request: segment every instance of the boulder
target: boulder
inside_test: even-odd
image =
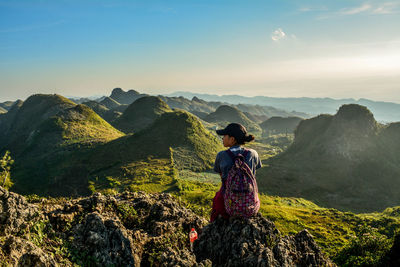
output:
[[[335,266],[321,251],[307,230],[303,230],[295,236],[286,236],[282,237],[272,222],[258,214],[258,215],[249,219],[233,218],[227,220],[220,218],[209,224],[203,228],[198,240],[194,242],[194,251],[198,261],[207,259],[211,260],[214,266]]]

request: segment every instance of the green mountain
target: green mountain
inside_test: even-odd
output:
[[[103,105],[98,102],[94,101],[88,101],[82,103],[89,107],[99,115],[105,120],[110,123],[111,122],[121,115],[121,112],[120,112],[113,110],[108,109],[107,107]]]
[[[25,102],[17,102],[10,110],[4,120],[5,123],[1,125],[1,131],[2,135],[0,147],[5,147],[5,146],[14,151],[14,153],[19,153],[27,144],[39,125],[49,118],[57,114],[60,111],[75,106],[76,104],[66,98],[59,95],[50,95],[38,94],[30,96]]]
[[[114,88],[110,96],[110,98],[114,99],[116,101],[121,104],[129,105],[138,99],[144,96],[146,96],[146,94],[141,94],[138,92],[134,90],[129,90],[126,92],[120,88]]]
[[[139,92],[132,90],[126,92],[120,88],[115,88],[109,97],[100,98],[96,101],[110,110],[114,111],[114,114],[104,115],[104,111],[95,108],[91,102],[84,99],[74,100],[80,103],[84,101],[91,104],[90,105],[98,114],[110,122],[118,117],[118,112],[122,113],[127,109],[128,105],[140,98],[148,95],[139,93]],[[221,105],[227,105],[226,102],[205,101],[197,97],[194,97],[190,100],[182,96],[176,97],[161,96],[159,96],[171,109],[183,109],[197,116],[202,119],[206,118],[208,114],[215,112]],[[279,109],[273,107],[247,104],[239,104],[237,105],[232,105],[241,111],[251,120],[256,123],[260,123],[272,116],[281,116],[286,117],[299,114],[295,112],[289,112]],[[307,114],[302,114],[303,117],[308,117]]]
[[[7,112],[7,110],[1,107],[0,108],[0,114],[8,113]]]
[[[106,97],[100,102],[99,103],[109,109],[114,109],[120,106],[121,104],[112,98],[110,97]]]
[[[263,136],[269,136],[275,134],[283,134],[294,133],[295,130],[298,125],[302,119],[303,118],[295,117],[289,117],[285,118],[281,117],[272,117],[267,120],[261,123],[260,126],[262,128],[263,132]]]
[[[252,113],[247,112],[243,112],[245,116],[249,118],[250,120],[259,124],[267,120],[269,117],[265,115],[256,115]]]
[[[175,111],[171,112],[166,112],[157,118],[151,126],[141,131],[136,134],[121,138],[97,148],[92,154],[91,161],[95,167],[91,174],[103,173],[109,165],[111,170],[117,168],[121,170],[127,170],[132,162],[143,160],[149,160],[149,158],[167,159],[169,162],[172,157],[175,167],[196,170],[203,170],[212,168],[217,152],[223,149],[220,140],[215,136],[205,129],[200,120],[188,112],[182,111]]]
[[[129,105],[127,104],[122,104],[112,109],[111,110],[115,112],[117,112],[121,114],[127,109]]]
[[[15,105],[9,112],[11,116],[7,118],[7,124],[0,125],[7,133],[2,139],[1,150],[10,150],[15,161],[12,178],[15,183],[13,189],[18,192],[46,194],[53,181],[58,179],[57,169],[53,167],[54,162],[66,161],[72,152],[86,149],[122,136],[123,134],[111,126],[86,105],[77,105],[60,95],[32,95],[19,107]]]
[[[22,105],[24,101],[19,100],[15,102],[15,103],[10,109],[7,113],[1,114],[0,115],[0,150],[10,138],[9,132],[12,124],[16,115],[17,114],[19,109]]]
[[[77,105],[60,112],[44,121],[36,128],[27,147],[20,153],[15,155],[15,167],[13,171],[14,190],[21,193],[35,193],[39,195],[65,196],[76,195],[86,195],[90,193],[89,188],[90,183],[99,188],[106,188],[110,187],[109,177],[113,177],[122,187],[127,187],[146,177],[146,172],[158,172],[167,168],[166,175],[170,176],[170,168],[171,164],[177,168],[187,169],[199,171],[211,168],[215,157],[218,151],[223,149],[220,140],[203,127],[202,123],[194,116],[184,111],[172,111],[164,113],[160,116],[148,127],[137,134],[125,136],[102,119],[93,111],[85,105]]]
[[[31,137],[33,143],[42,141],[44,145],[39,145],[40,149],[47,143],[51,143],[52,146],[57,147],[61,147],[79,144],[81,146],[92,146],[100,143],[104,143],[122,136],[123,134],[114,128],[91,109],[85,105],[81,104],[70,108],[68,108],[59,112],[55,115],[42,123]],[[49,140],[53,140],[53,142],[49,142]]]
[[[221,103],[208,102],[201,100],[197,98],[193,98],[192,100],[182,97],[171,97],[159,96],[162,100],[166,102],[170,107],[171,108],[178,109],[182,109],[190,112],[194,114],[199,113],[197,112],[205,113],[209,113],[214,112],[219,105],[221,105]]]
[[[217,123],[219,127],[224,127],[230,123],[239,123],[245,126],[248,132],[254,135],[261,136],[261,129],[256,123],[252,121],[241,111],[235,107],[230,106],[226,105],[218,106],[218,109],[204,118],[204,121]]]
[[[128,106],[127,108],[121,116],[117,118],[113,124],[116,128],[126,133],[139,131],[147,127],[155,121],[159,117],[164,113],[172,111],[166,103],[158,97],[152,96],[146,96],[140,98]]]
[[[90,101],[89,101],[81,103],[89,107],[98,114],[101,115],[107,114],[106,113],[110,110],[105,106],[103,105],[98,102],[92,100]]]
[[[341,106],[336,115],[321,115],[314,118],[302,121],[296,129],[294,142],[285,152],[267,162],[268,168],[264,168],[258,172],[259,185],[261,189],[272,194],[303,197],[314,201],[320,205],[358,212],[378,211],[390,206],[400,205],[400,197],[398,193],[400,189],[400,170],[398,138],[400,134],[400,128],[397,123],[384,126],[376,122],[371,112],[365,107],[353,104]]]

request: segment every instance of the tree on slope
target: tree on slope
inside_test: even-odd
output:
[[[2,185],[4,187],[8,189],[13,185],[12,180],[11,182],[10,172],[11,166],[14,162],[11,157],[9,151],[6,151],[4,155],[0,160],[0,179],[3,178]]]

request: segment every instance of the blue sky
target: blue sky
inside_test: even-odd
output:
[[[283,97],[301,97],[366,98],[377,100],[400,102],[400,1],[325,1],[321,0],[315,1],[217,1],[166,1],[56,1],[8,1],[0,0],[0,101],[23,99],[34,93],[55,93],[70,96],[108,95],[113,88],[134,89],[144,93],[161,94],[176,91],[186,91],[219,94],[261,95]]]

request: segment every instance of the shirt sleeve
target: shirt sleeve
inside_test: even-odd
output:
[[[220,153],[218,153],[215,160],[214,167],[214,171],[218,173],[221,173],[222,172],[220,168],[220,159],[221,161]]]

